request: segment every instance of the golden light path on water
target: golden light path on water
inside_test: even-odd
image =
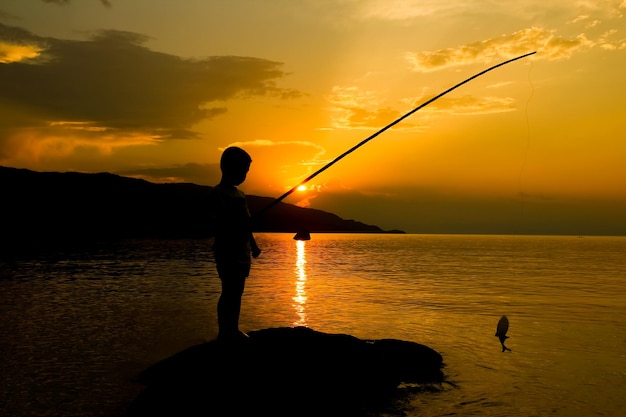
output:
[[[296,272],[295,294],[293,298],[294,303],[293,306],[299,319],[294,322],[294,326],[307,326],[307,318],[305,309],[307,300],[306,291],[306,283],[307,279],[306,268],[306,249],[305,251],[306,241],[298,240],[296,242],[297,251],[295,272]]]

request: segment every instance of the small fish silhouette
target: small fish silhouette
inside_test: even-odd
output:
[[[508,318],[504,314],[500,319],[497,325],[497,329],[495,334],[499,339],[502,346],[502,352],[503,352],[507,350],[512,350],[508,348],[504,345],[504,341],[509,337],[506,334],[508,330],[509,324]]]

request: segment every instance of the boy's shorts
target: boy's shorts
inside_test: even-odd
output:
[[[221,279],[225,278],[238,277],[244,279],[249,276],[251,265],[252,264],[239,262],[234,262],[216,262],[216,267],[218,274]]]

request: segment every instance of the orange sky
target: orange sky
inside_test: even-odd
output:
[[[241,188],[249,194],[277,197],[337,156],[408,111],[455,84],[495,64],[534,50],[536,54],[499,68],[455,90],[401,122],[315,178],[306,192],[296,192],[286,200],[383,227],[415,233],[515,233],[626,234],[626,83],[622,82],[626,59],[626,1],[573,2],[568,0],[501,2],[383,0],[232,0],[227,2],[138,0],[125,1],[9,0],[0,4],[0,165],[44,171],[112,172],[156,181],[186,181],[213,186],[219,179],[217,164],[222,148],[236,143],[249,151],[254,161],[248,180]]]

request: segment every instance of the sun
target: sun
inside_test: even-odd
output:
[[[306,191],[307,190],[307,186],[303,184],[304,185],[299,185],[296,189],[297,191],[302,192]]]

